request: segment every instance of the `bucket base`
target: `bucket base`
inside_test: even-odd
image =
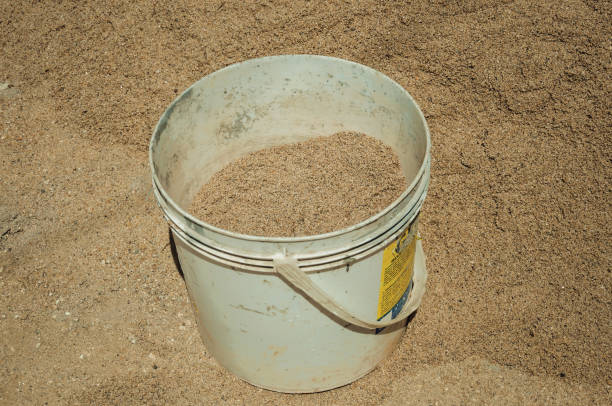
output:
[[[365,376],[374,370],[382,360],[392,353],[395,349],[407,326],[403,326],[401,335],[400,333],[397,339],[393,344],[389,346],[389,352],[384,354],[381,359],[368,369],[355,375],[344,382],[319,387],[315,386],[307,389],[290,389],[265,385],[260,384],[253,382],[248,379],[238,376],[238,378],[253,386],[272,391],[282,393],[299,394],[323,392],[345,386],[350,384]]]
[[[227,345],[218,346],[216,342],[206,327],[212,327],[210,323],[202,324],[201,317],[195,298],[189,294],[204,344],[220,365],[234,374],[240,379],[254,386],[272,391],[284,393],[310,393],[321,392],[347,385],[363,377],[372,371],[395,350],[406,328],[410,316],[403,321],[389,327],[377,334],[354,331],[334,323],[340,330],[337,335],[342,335],[347,345],[364,349],[362,353],[355,351],[342,354],[336,351],[330,352],[328,356],[338,356],[333,360],[329,360],[336,368],[325,371],[321,369],[307,375],[299,372],[308,359],[294,359],[290,367],[285,374],[268,375],[263,364],[271,360],[260,353],[271,347],[266,344],[259,347],[259,352],[250,352],[251,357],[256,353],[256,359],[237,357],[237,353]],[[417,241],[414,266],[414,274],[426,275],[425,258],[421,241]],[[351,361],[355,361],[355,354],[361,354],[362,358],[359,363],[353,363],[351,367],[345,360],[350,356]],[[192,278],[190,270],[186,274],[186,278]],[[256,365],[263,366],[262,370],[258,372]],[[350,341],[360,342],[357,346]],[[309,330],[305,329],[300,333],[304,334]],[[248,343],[242,342],[240,348]],[[247,361],[251,365],[244,365]]]

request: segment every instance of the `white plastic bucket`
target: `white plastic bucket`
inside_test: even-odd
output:
[[[371,68],[341,59],[310,55],[284,55],[250,60],[229,66],[205,77],[186,90],[170,105],[157,124],[149,147],[155,196],[172,230],[179,259],[203,341],[218,362],[239,377],[255,385],[282,392],[316,392],[347,384],[369,372],[392,351],[405,329],[406,319],[419,305],[425,288],[426,274],[423,251],[416,234],[417,218],[429,184],[430,138],[425,119],[411,96],[397,83]],[[409,184],[403,194],[380,213],[354,226],[326,234],[296,238],[262,237],[233,233],[202,222],[185,211],[195,195],[212,174],[239,157],[256,150],[345,130],[360,131],[383,141],[396,151]]]

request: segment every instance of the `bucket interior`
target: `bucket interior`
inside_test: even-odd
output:
[[[256,59],[230,66],[201,79],[177,98],[160,119],[151,144],[152,164],[160,184],[172,200],[186,211],[194,196],[213,174],[234,160],[256,150],[328,135],[341,131],[358,131],[378,139],[393,148],[399,159],[408,183],[413,182],[426,158],[428,139],[425,121],[414,101],[400,86],[379,72],[361,65],[334,58],[304,55],[291,55]]]

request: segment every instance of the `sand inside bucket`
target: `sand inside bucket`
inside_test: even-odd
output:
[[[374,138],[358,132],[342,132],[327,136],[321,136],[303,142],[264,149],[249,154],[231,163],[213,175],[193,200],[190,211],[198,218],[215,226],[231,231],[250,235],[286,237],[312,235],[335,231],[358,223],[378,213],[400,196],[407,186],[398,158],[391,148]]]

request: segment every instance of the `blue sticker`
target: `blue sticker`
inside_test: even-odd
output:
[[[394,319],[398,316],[407,300],[413,285],[412,279],[408,287],[400,299],[393,307],[391,310],[391,319]],[[376,335],[383,331],[386,327],[381,327],[383,328],[376,328],[375,333]]]
[[[412,287],[413,282],[411,281],[408,287],[400,299],[393,307],[391,311],[392,317],[391,315],[391,319],[395,319],[399,314],[401,311],[403,307],[406,302]]]

